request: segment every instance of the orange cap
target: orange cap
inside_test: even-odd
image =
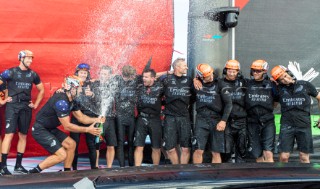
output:
[[[208,64],[201,63],[200,65],[199,63],[196,69],[196,72],[197,76],[202,77],[207,77],[211,75],[214,71],[214,69]]]
[[[231,69],[240,70],[240,63],[236,60],[228,60],[225,65],[226,70],[227,69]]]
[[[287,71],[286,67],[285,67],[281,65],[278,65],[274,67],[271,71],[271,76],[272,76],[274,80],[276,80]]]
[[[268,70],[269,68],[269,67],[268,63],[264,60],[260,60],[262,59],[253,61],[252,66],[251,64],[251,69],[260,70]]]

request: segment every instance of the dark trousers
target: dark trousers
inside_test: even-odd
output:
[[[117,126],[117,138],[118,142],[117,151],[117,158],[119,162],[120,167],[124,167],[125,165],[125,154],[124,149],[125,141],[127,141],[128,145],[128,160],[129,166],[134,166],[134,147],[133,143],[135,127],[135,117],[133,116],[125,116],[119,115],[116,122]]]

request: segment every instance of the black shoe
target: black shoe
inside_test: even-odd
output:
[[[0,170],[0,174],[3,175],[12,175],[10,171],[8,170],[6,166],[4,167]]]
[[[22,174],[26,174],[29,172],[21,165],[19,166],[15,166],[14,169],[14,173]]]

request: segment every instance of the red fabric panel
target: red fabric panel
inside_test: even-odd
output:
[[[135,0],[112,1],[108,0],[93,1],[87,0],[48,0],[44,1],[32,0],[25,1],[21,0],[0,0],[0,57],[0,71],[18,65],[17,57],[19,50],[26,49],[33,51],[35,56],[31,68],[39,74],[46,88],[46,94],[41,106],[45,103],[54,90],[60,87],[65,75],[74,73],[75,66],[81,62],[87,62],[92,66],[91,75],[96,78],[96,71],[100,65],[105,64],[113,66],[117,74],[124,64],[134,65],[140,74],[149,57],[153,57],[152,67],[157,71],[163,71],[168,69],[171,61],[173,42],[173,0],[162,1],[152,0],[147,1]],[[31,129],[26,151],[26,156],[42,155],[46,152],[35,143],[31,136]],[[15,152],[16,140],[13,140],[11,152]],[[37,97],[35,87],[33,93],[33,98]]]

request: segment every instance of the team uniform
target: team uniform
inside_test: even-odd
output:
[[[32,128],[32,135],[35,140],[45,149],[51,154],[54,154],[58,149],[62,148],[62,142],[69,136],[57,128],[61,124],[58,118],[68,117],[71,111],[75,111],[80,110],[74,103],[70,102],[66,94],[64,93],[55,93],[41,109],[36,116],[36,120]]]
[[[241,78],[237,78],[236,80],[232,81],[226,79],[222,79],[226,86],[223,90],[223,93],[228,92],[230,93],[232,99],[232,103],[233,107],[229,117],[225,131],[226,149],[226,153],[228,154],[227,161],[231,160],[230,154],[235,151],[236,158],[236,162],[243,162],[243,158],[245,157],[246,151],[246,141],[247,133],[246,135],[247,125],[247,119],[246,121],[247,113],[245,107],[246,80]]]
[[[37,73],[30,69],[26,70],[21,70],[20,67],[16,67],[6,70],[1,74],[1,78],[4,83],[6,83],[8,90],[8,96],[12,97],[12,101],[7,103],[6,108],[5,114],[6,120],[6,134],[15,133],[18,127],[19,132],[26,135],[28,132],[32,116],[32,109],[28,106],[31,100],[31,96],[32,84],[37,85],[41,83],[40,77]]]
[[[248,151],[253,158],[257,158],[262,156],[262,151],[274,151],[275,133],[275,127],[273,109],[273,102],[278,101],[277,96],[276,88],[275,84],[268,79],[265,79],[261,81],[256,81],[252,79],[247,82],[246,103],[246,108],[248,115],[247,122],[248,120],[248,136],[249,140]]]
[[[164,134],[163,132],[164,141],[163,146],[165,150],[170,150],[174,148],[179,144],[181,148],[182,147],[186,148],[191,147],[191,134],[192,136],[189,108],[190,100],[192,96],[191,90],[192,86],[192,80],[190,77],[184,76],[179,77],[172,74],[170,74],[161,78],[164,87],[165,103],[165,108],[164,113],[165,117],[164,122]]]
[[[89,97],[84,94],[84,90],[88,87],[92,88],[92,83],[89,81],[85,81],[82,87],[82,91],[74,100],[76,104],[77,102],[77,106],[82,113],[90,117],[98,117],[95,104],[93,98]],[[95,140],[95,136],[89,133],[85,133],[86,138],[86,142],[88,150],[89,157],[91,169],[96,169],[96,153]],[[80,141],[80,134],[82,133],[78,133],[70,132],[70,137],[76,142],[76,146],[75,153],[72,165],[73,169],[73,170],[77,170],[78,154],[78,149]],[[91,124],[86,124],[80,123],[73,115],[71,118],[71,123],[84,127],[89,127],[90,125]]]
[[[117,118],[116,116],[117,130],[117,138],[118,142],[117,151],[117,157],[119,161],[120,167],[125,167],[125,159],[124,148],[125,138],[127,135],[128,147],[128,160],[129,166],[134,166],[134,147],[133,143],[135,127],[135,109],[137,96],[137,92],[136,94],[138,80],[142,77],[137,77],[133,80],[126,81],[120,76],[116,76],[116,81],[118,82],[118,86],[119,90],[116,95],[116,110]]]
[[[113,79],[109,79],[111,80],[106,83],[102,83],[99,81],[95,81],[93,84],[93,89],[95,96],[95,102],[100,113],[100,115],[102,115],[106,117],[106,121],[103,125],[104,141],[105,140],[107,146],[117,146],[116,128],[115,121],[116,114],[115,113],[115,94],[118,89],[117,84]],[[96,150],[100,150],[100,143],[96,143]]]
[[[145,146],[146,135],[150,135],[151,143],[152,148],[159,149],[161,146],[162,132],[162,128],[160,116],[161,108],[162,105],[163,89],[162,83],[156,81],[151,87],[147,87],[142,84],[139,85],[138,90],[138,99],[137,103],[138,115],[136,125],[136,129],[134,142],[134,146]]]
[[[303,81],[298,80],[294,84],[287,86],[283,85],[279,85],[279,100],[281,107],[281,115],[282,113],[280,124],[281,124],[279,138],[279,152],[293,152],[294,141],[296,140],[297,144],[298,151],[305,153],[313,153],[313,139],[312,139],[310,115],[311,100],[310,96],[315,97],[319,94],[316,89],[309,81]]]
[[[195,129],[194,136],[192,142],[195,149],[205,150],[206,145],[209,141],[211,151],[216,152],[225,153],[225,140],[224,131],[218,131],[216,127],[218,123],[222,120],[227,122],[230,113],[232,109],[232,102],[230,94],[228,91],[221,91],[225,86],[223,82],[216,78],[213,82],[207,83],[202,83],[202,89],[196,91],[196,110],[197,112]]]

